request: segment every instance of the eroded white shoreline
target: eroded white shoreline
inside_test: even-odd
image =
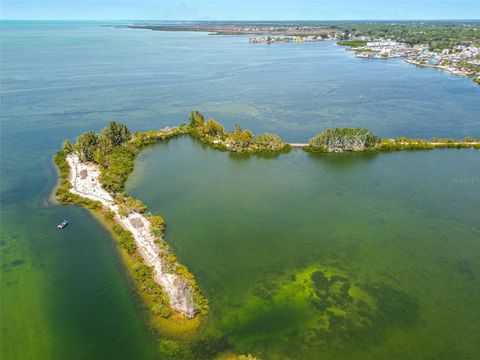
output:
[[[107,191],[103,189],[99,181],[100,171],[99,166],[93,163],[81,162],[77,154],[71,153],[65,157],[70,167],[70,175],[69,180],[72,186],[69,190],[73,193],[92,200],[99,201],[106,207],[115,213],[114,220],[125,229],[131,232],[135,240],[139,252],[147,265],[153,267],[153,276],[155,280],[164,290],[168,295],[171,307],[175,310],[190,318],[195,317],[195,304],[193,300],[193,292],[191,287],[185,279],[181,279],[178,275],[167,272],[165,265],[159,255],[163,251],[154,241],[159,239],[151,235],[150,230],[150,222],[145,216],[137,212],[132,212],[126,217],[122,217],[119,212],[119,207],[115,202],[113,198]],[[141,222],[143,226],[138,227],[132,226],[132,220],[137,223]]]

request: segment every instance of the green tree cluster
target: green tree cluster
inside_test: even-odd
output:
[[[204,117],[199,111],[192,111],[189,116],[190,124],[193,128],[201,128],[203,127],[205,122]]]
[[[108,192],[113,193],[123,192],[125,184],[128,177],[134,168],[134,159],[136,154],[130,147],[118,146],[112,149],[110,153],[107,153],[101,166],[101,174],[99,180],[102,185]]]
[[[124,229],[123,227],[116,223],[113,223],[112,228],[112,230],[118,237],[120,245],[130,254],[133,254],[136,250],[137,248],[135,240],[132,235],[129,231]]]
[[[95,132],[89,131],[79,136],[75,145],[75,149],[76,149],[79,155],[80,160],[83,161],[94,162],[96,157],[95,157],[100,141],[98,136]]]
[[[68,154],[74,151],[74,147],[70,141],[71,140],[66,139],[63,143],[62,145],[62,149],[65,154]]]
[[[281,138],[278,135],[274,134],[265,133],[257,136],[255,138],[254,144],[256,148],[260,149],[259,150],[275,152],[285,150],[286,144],[282,142]]]
[[[203,133],[206,135],[214,137],[223,136],[225,133],[223,126],[213,119],[209,118],[205,124],[203,129]]]
[[[347,46],[352,48],[356,48],[365,46],[367,45],[367,41],[361,40],[345,40],[343,41],[338,41],[337,44],[343,46]]]
[[[372,149],[380,142],[380,138],[376,136],[366,129],[360,128],[337,128],[332,130],[328,129],[324,131],[310,140],[308,145],[305,150],[315,152],[335,152],[358,151],[362,151]]]
[[[174,128],[169,128],[158,130],[152,130],[144,132],[136,132],[130,142],[130,144],[139,150],[148,145],[154,144],[160,141],[165,141],[174,137],[184,135],[190,133],[191,129],[189,125],[184,125],[184,124]]]
[[[222,125],[213,119],[209,118],[206,122],[203,115],[198,111],[192,111],[189,116],[191,130],[191,134],[207,142],[212,141],[225,135],[224,129]]]
[[[242,152],[249,148],[254,142],[254,137],[253,133],[249,130],[243,130],[241,126],[237,123],[234,130],[227,136],[226,142],[228,147],[233,151]]]
[[[158,215],[153,215],[149,217],[149,220],[151,228],[150,230],[153,236],[162,237],[164,236],[164,232],[166,225],[165,221],[163,217]]]
[[[245,130],[237,123],[234,130],[230,133],[226,133],[222,125],[213,119],[204,120],[204,116],[198,111],[192,111],[189,116],[191,130],[190,134],[205,143],[218,149],[235,152],[252,153],[259,153],[268,152],[272,153],[287,151],[291,149],[290,145],[282,142],[279,136],[272,134],[264,134],[256,136],[249,130]]]
[[[151,307],[151,311],[154,315],[158,315],[167,319],[171,314],[171,310],[168,296],[158,284],[153,279],[153,268],[144,264],[141,258],[137,256],[133,267],[133,276],[143,294],[144,294],[153,305]]]
[[[105,165],[106,157],[116,148],[128,142],[131,138],[130,132],[126,126],[122,124],[118,124],[114,121],[111,121],[108,128],[103,129],[100,136],[92,131],[86,132],[78,137],[74,147],[77,152],[81,161],[87,161],[99,163],[101,165]],[[69,148],[71,144],[69,142],[64,145]]]
[[[456,45],[463,44],[467,45],[480,43],[480,29],[476,22],[437,22],[397,23],[375,22],[368,22],[362,23],[358,22],[356,23],[340,23],[332,25],[342,31],[346,36],[350,34],[355,37],[362,36],[366,36],[374,38],[386,38],[406,43],[410,45],[423,44],[429,45],[431,50],[440,50],[446,48],[451,48]]]
[[[143,202],[137,199],[121,194],[116,198],[116,202],[119,206],[119,212],[121,216],[125,217],[134,212],[142,214],[145,213],[148,208]]]
[[[130,132],[128,128],[123,124],[119,124],[114,121],[111,121],[108,128],[103,130],[102,135],[107,139],[109,144],[114,147],[119,146],[129,141],[132,137]]]

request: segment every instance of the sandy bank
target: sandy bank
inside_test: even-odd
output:
[[[122,217],[119,213],[119,208],[110,194],[103,189],[99,181],[100,171],[98,165],[92,163],[80,162],[77,154],[72,153],[66,157],[70,170],[71,192],[78,195],[92,200],[99,201],[106,207],[115,213],[114,219],[124,228],[131,232],[137,245],[139,252],[147,265],[153,267],[154,277],[155,281],[163,288],[168,295],[172,308],[190,318],[195,315],[195,307],[192,290],[186,281],[175,274],[168,273],[161,259],[158,255],[162,251],[159,246],[154,242],[159,240],[150,234],[150,222],[144,215],[137,212],[132,212],[126,217]]]

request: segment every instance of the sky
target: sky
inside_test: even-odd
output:
[[[0,0],[0,19],[39,19],[52,20],[56,19],[73,20],[124,20],[128,19],[143,20],[363,20],[401,20],[480,19],[480,0]]]

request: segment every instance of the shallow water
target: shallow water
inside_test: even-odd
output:
[[[329,126],[366,126],[381,136],[446,137],[480,136],[480,88],[468,80],[429,69],[419,69],[399,61],[366,61],[353,58],[352,54],[332,43],[249,45],[245,38],[209,36],[198,33],[165,33],[100,27],[101,23],[1,22],[1,80],[1,357],[8,359],[107,358],[111,357],[156,358],[157,339],[150,336],[141,308],[122,267],[109,234],[82,208],[51,205],[47,199],[57,178],[50,160],[65,138],[73,139],[85,130],[100,130],[112,117],[138,131],[186,122],[186,113],[195,107],[223,122],[230,129],[237,121],[254,131],[273,131],[292,141],[302,141]],[[352,308],[348,319],[360,319],[359,292],[368,290],[371,303],[382,303],[382,294],[390,294],[385,303],[411,304],[415,312],[397,322],[370,309],[364,317],[379,325],[369,328],[380,341],[360,349],[347,340],[348,348],[363,357],[390,354],[395,344],[409,344],[409,357],[443,349],[446,358],[469,358],[478,353],[474,340],[478,335],[478,224],[478,153],[468,150],[317,158],[297,152],[274,159],[241,158],[211,151],[185,138],[144,152],[129,188],[168,219],[168,236],[182,261],[191,268],[212,301],[212,315],[203,332],[228,335],[228,341],[239,351],[256,351],[266,355],[306,351],[326,352],[317,322],[320,312],[305,295],[288,305],[282,300],[295,294],[314,294],[346,284],[331,280],[329,274],[347,277],[354,297],[341,300]],[[298,283],[307,276],[320,279],[319,270],[327,276],[323,289]],[[67,217],[71,224],[61,233],[55,226]],[[274,339],[284,339],[291,348],[285,349]],[[330,354],[339,355],[336,337]],[[154,173],[164,166],[172,171]],[[174,151],[173,158],[163,156]]]
[[[231,155],[210,149],[187,137],[150,148],[139,157],[136,170],[129,181],[128,192],[146,202],[152,212],[164,215],[168,224],[167,238],[181,260],[188,264],[211,302],[212,314],[203,334],[225,335],[236,351],[253,353],[265,358],[319,358],[338,359],[365,358],[440,359],[457,358],[474,359],[480,352],[478,337],[480,300],[480,263],[479,190],[480,165],[477,151],[439,150],[423,152],[315,156],[298,151],[272,159]]]

